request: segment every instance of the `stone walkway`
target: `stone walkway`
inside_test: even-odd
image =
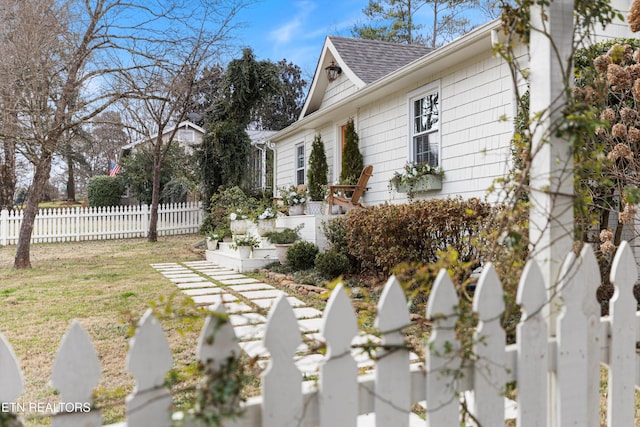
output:
[[[258,357],[264,366],[268,358],[268,352],[262,344],[265,329],[266,315],[278,296],[286,293],[270,285],[232,270],[217,265],[209,261],[192,261],[194,262],[151,264],[154,268],[171,281],[197,304],[210,308],[222,301],[228,313],[241,347],[250,357]],[[287,296],[297,318],[300,329],[305,336],[304,342],[317,339],[322,320],[322,312],[306,304],[295,297]],[[310,352],[308,345],[302,343],[296,365],[305,376],[317,375],[323,355]],[[360,368],[372,367],[373,363],[361,350],[353,349],[353,355]],[[377,339],[369,336],[362,339]]]

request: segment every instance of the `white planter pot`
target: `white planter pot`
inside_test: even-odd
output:
[[[207,238],[207,249],[213,251],[217,250],[218,244],[218,240],[213,240],[209,238]]]
[[[288,249],[294,244],[274,244],[275,248],[276,256],[281,264],[284,265],[286,262],[286,256]]]
[[[270,219],[266,220],[259,220],[257,224],[257,232],[259,236],[263,237],[266,233],[270,232],[275,231],[276,225],[276,220],[274,219]]]
[[[238,245],[237,250],[241,259],[246,259],[251,258],[252,247],[250,246],[239,246]]]
[[[303,215],[304,213],[304,206],[302,205],[293,205],[288,208],[288,211],[290,216]]]
[[[322,201],[308,201],[306,207],[307,205],[307,212],[305,212],[309,215],[321,215],[322,213]]]
[[[236,220],[230,221],[230,228],[232,232],[232,234],[237,235],[242,235],[246,234],[248,223],[247,225],[247,220],[241,219],[243,220]]]

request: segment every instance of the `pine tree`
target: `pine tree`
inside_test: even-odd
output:
[[[350,119],[347,124],[345,135],[345,146],[343,150],[342,167],[340,178],[340,183],[347,185],[355,185],[363,169],[363,158],[359,148],[359,137],[355,129],[353,119]]]
[[[323,201],[325,190],[328,183],[328,169],[327,160],[324,147],[324,144],[320,135],[315,135],[309,160],[309,168],[307,173],[309,197],[313,201]]]

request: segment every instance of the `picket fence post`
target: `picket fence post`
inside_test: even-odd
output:
[[[58,412],[52,416],[52,427],[101,427],[101,412],[96,409],[86,410],[87,406],[92,404],[92,393],[100,380],[101,374],[98,357],[87,333],[77,320],[74,320],[70,328],[63,338],[54,362],[52,373],[52,384],[58,390],[62,404]],[[66,405],[71,404],[71,409]]]
[[[148,426],[167,427],[171,425],[171,414],[172,396],[164,386],[165,376],[172,366],[173,360],[167,339],[158,321],[149,309],[141,319],[134,335],[130,342],[130,349],[127,359],[127,369],[133,376],[136,382],[135,389],[126,399],[127,427],[144,427]]]
[[[7,246],[8,234],[8,229],[9,211],[5,209],[0,211],[0,246]]]

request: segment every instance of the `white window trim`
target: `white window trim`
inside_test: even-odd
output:
[[[298,181],[298,172],[303,169],[305,176],[305,184],[306,182],[306,150],[305,143],[301,142],[294,146],[294,162],[293,181],[296,186],[301,184]],[[299,148],[303,148],[303,164],[302,168],[298,168],[298,152]]]
[[[427,94],[433,92],[437,92],[439,95],[439,101],[440,113],[438,130],[437,134],[439,167],[442,167],[442,104],[443,100],[440,81],[434,81],[408,93],[407,98],[407,155],[408,161],[413,162],[415,161],[415,153],[413,141],[413,102]]]

